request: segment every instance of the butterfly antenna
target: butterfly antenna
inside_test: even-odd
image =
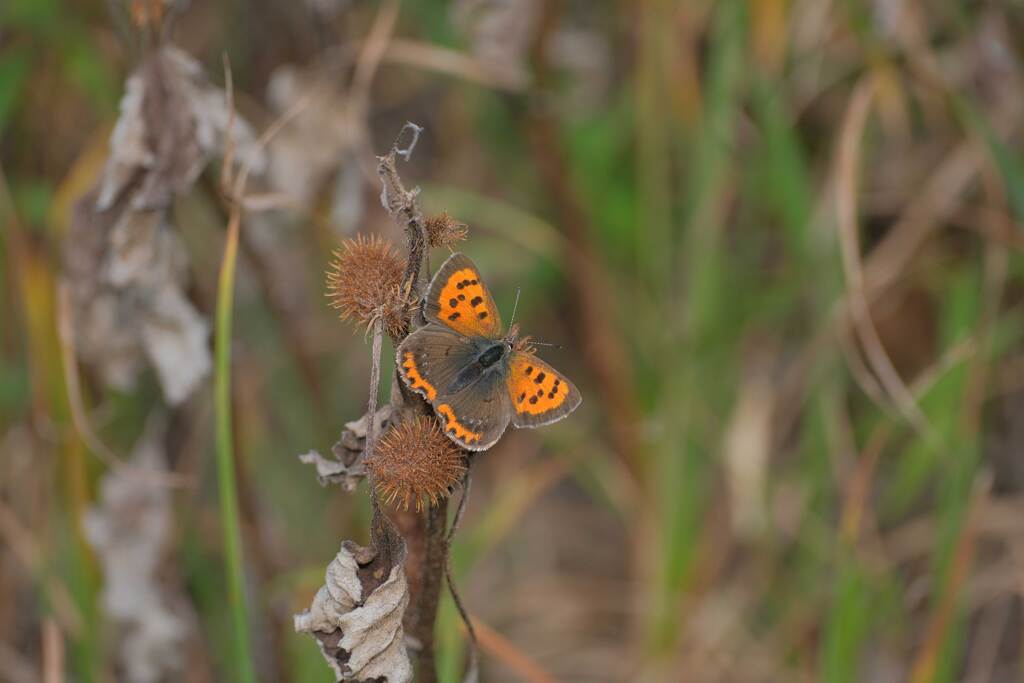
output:
[[[521,288],[517,287],[516,296],[513,309],[511,317],[509,324],[510,328],[513,323],[514,323],[521,292]]]
[[[535,341],[531,339],[529,344],[536,346],[541,346],[562,349],[560,348],[564,348],[564,345],[560,344],[540,342]]]

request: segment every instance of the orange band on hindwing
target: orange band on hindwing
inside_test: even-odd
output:
[[[470,431],[460,423],[450,405],[445,403],[436,406],[436,412],[443,417],[445,424],[445,431],[451,436],[467,444],[479,443],[483,433]]]
[[[413,389],[419,391],[425,395],[428,400],[433,401],[437,395],[437,389],[425,379],[418,370],[413,353],[407,351],[404,356],[404,360],[402,366],[409,385]]]

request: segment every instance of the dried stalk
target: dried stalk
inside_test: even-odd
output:
[[[376,415],[378,404],[378,394],[380,379],[380,360],[382,347],[383,327],[383,317],[378,315],[373,324],[373,337],[371,355],[371,371],[369,384],[367,416],[372,416]],[[364,458],[368,458],[372,455],[376,437],[375,430],[375,419],[368,419],[365,440]],[[376,488],[371,485],[371,495],[376,501]]]
[[[428,507],[425,514],[407,510],[395,513],[395,521],[408,543],[408,558],[406,564],[411,596],[406,618],[408,633],[419,643],[418,668],[420,680],[428,683],[436,681],[434,630],[442,582],[444,578],[447,554],[447,540],[445,534],[448,500],[442,500],[436,505]],[[406,190],[396,168],[398,156],[408,160],[423,129],[414,124],[406,123],[388,154],[378,158],[378,174],[382,182],[381,203],[396,222],[404,228],[407,238],[408,258],[402,284],[406,308],[406,329],[393,340],[397,345],[419,322],[414,310],[421,298],[426,284],[428,245],[426,224],[417,200],[419,189]],[[432,415],[428,405],[419,396],[405,391],[401,381],[396,379],[395,386],[400,390],[393,393],[392,400],[396,413]],[[406,131],[412,131],[411,139],[404,149],[399,145]]]
[[[451,546],[460,525],[467,504],[471,486],[471,468],[467,468],[463,482],[463,491],[450,528],[445,539],[445,577],[454,603],[466,628],[470,641],[469,666],[464,681],[475,683],[479,677],[478,639],[476,631],[454,582],[451,564]]]
[[[418,312],[427,280],[427,261],[430,244],[428,226],[418,203],[419,188],[406,189],[396,169],[398,157],[409,160],[422,128],[408,122],[387,154],[377,158],[377,171],[382,185],[381,204],[406,233],[408,256],[399,286],[401,316],[400,325],[386,324],[382,309],[368,318],[373,337],[367,411],[362,419],[348,424],[333,450],[339,460],[331,461],[314,452],[300,456],[301,461],[316,465],[321,482],[338,482],[352,490],[357,482],[367,476],[366,461],[374,456],[380,430],[386,423],[396,427],[423,416],[437,420],[428,403],[405,387],[397,373],[392,377],[391,403],[378,410],[380,363],[383,336],[386,331],[396,346],[413,330],[426,322]],[[376,553],[400,537],[403,546],[404,570],[409,598],[403,620],[404,629],[417,652],[419,680],[430,683],[437,680],[435,661],[434,633],[442,582],[448,577],[450,587],[449,547],[466,502],[464,493],[452,530],[446,534],[448,502],[446,498],[434,502],[423,511],[419,507],[384,512],[379,502],[377,482],[371,479],[370,487],[373,518],[371,532],[372,548]],[[453,586],[452,590],[471,636],[473,628]],[[336,644],[321,640],[328,662],[335,653]],[[476,680],[475,637],[469,680]],[[411,138],[404,148],[400,144],[407,131],[411,131]],[[317,637],[329,635],[337,631],[330,631]]]

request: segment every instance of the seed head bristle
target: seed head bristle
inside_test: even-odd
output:
[[[441,431],[435,419],[419,415],[414,419],[392,426],[379,440],[372,455],[365,463],[381,498],[385,503],[408,510],[412,504],[417,511],[448,497],[453,489],[461,480],[466,469],[462,453]]]
[[[368,328],[378,317],[383,320],[385,330],[392,335],[398,334],[404,325],[402,316],[404,300],[401,289],[401,283],[406,264],[389,242],[377,236],[358,236],[354,239],[346,240],[341,247],[333,252],[333,257],[326,275],[326,293],[332,307],[340,310],[340,317]]]
[[[428,218],[425,222],[429,247],[434,247],[452,245],[467,238],[468,226],[455,220],[446,211]]]
[[[159,27],[162,23],[167,10],[168,0],[131,0],[129,7],[132,21],[137,28]]]

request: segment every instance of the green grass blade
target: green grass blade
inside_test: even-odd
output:
[[[235,215],[229,224],[218,284],[215,343],[215,382],[216,450],[219,494],[226,556],[226,579],[233,626],[237,680],[249,683],[255,680],[250,650],[249,623],[245,598],[245,583],[233,449],[230,362],[231,349],[233,294],[238,247],[239,220]]]

